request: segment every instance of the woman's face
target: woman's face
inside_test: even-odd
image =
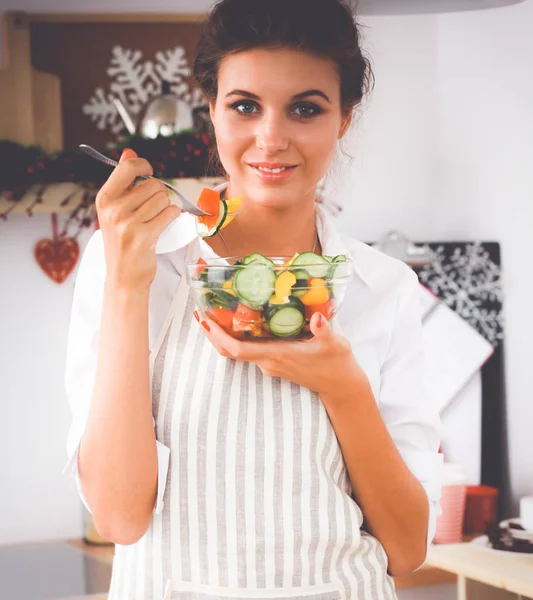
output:
[[[232,191],[263,206],[283,208],[311,194],[314,200],[315,187],[328,170],[333,159],[337,141],[345,132],[349,124],[349,116],[343,117],[340,104],[340,80],[334,62],[292,49],[253,49],[228,56],[221,62],[218,79],[218,96],[210,108],[221,162],[229,176]]]

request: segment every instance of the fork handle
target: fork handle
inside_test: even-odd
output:
[[[210,214],[199,208],[191,202],[177,189],[163,180],[153,176],[139,176],[138,178],[143,180],[150,179],[155,179],[161,182],[168,189],[176,194],[181,201],[183,210],[184,210],[197,216],[208,215]],[[81,143],[79,146],[82,151],[93,158],[100,161],[106,165],[116,167],[119,163],[111,159],[101,153],[92,147]]]

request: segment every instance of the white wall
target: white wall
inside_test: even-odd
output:
[[[483,239],[502,243],[503,280],[505,291],[507,412],[512,503],[510,514],[518,515],[518,498],[533,494],[533,466],[529,449],[533,405],[530,401],[533,319],[529,301],[533,294],[531,267],[533,260],[533,130],[533,0],[496,10],[418,17],[380,17],[364,19],[371,26],[369,50],[375,54],[378,84],[371,106],[366,110],[358,131],[357,158],[338,186],[338,198],[346,209],[343,229],[365,240],[374,239],[393,226],[415,239],[437,240]]]
[[[367,17],[363,20],[366,51],[372,62],[376,80],[374,92],[358,115],[355,127],[347,134],[351,137],[342,144],[352,157],[349,161],[341,157],[328,180],[328,190],[344,207],[344,217],[338,226],[364,240],[375,240],[390,228],[395,227],[414,237],[423,238],[433,234],[427,227],[434,205],[429,200],[434,194],[437,130],[437,54],[438,18],[435,14],[418,16]]]
[[[0,416],[0,544],[58,538],[79,537],[82,532],[82,510],[74,483],[60,473],[66,461],[65,442],[70,420],[63,387],[64,356],[73,285],[73,278],[59,286],[47,278],[33,259],[33,245],[40,238],[51,237],[50,216],[11,216],[7,222],[0,224],[0,371],[1,375]]]
[[[347,170],[335,176],[333,186],[346,211],[339,227],[362,239],[372,240],[394,227],[417,239],[494,239],[502,242],[507,293],[507,370],[513,497],[533,492],[533,481],[527,463],[528,436],[533,414],[529,369],[532,357],[525,334],[533,331],[526,295],[533,294],[528,257],[532,254],[524,235],[533,232],[532,186],[533,90],[529,60],[533,53],[533,39],[527,25],[533,23],[533,0],[523,4],[499,10],[461,14],[365,18],[368,51],[372,55],[377,79],[376,91],[357,128],[357,138],[349,148],[357,157]],[[48,217],[14,217],[0,226],[0,320],[2,364],[2,401],[0,405],[0,481],[9,494],[0,494],[0,543],[81,535],[81,509],[73,484],[59,474],[64,462],[64,442],[70,417],[63,391],[62,372],[73,279],[60,286],[48,282],[31,257],[34,241],[50,232]],[[149,2],[115,0],[112,11],[199,11],[211,3],[188,0]],[[76,0],[3,0],[0,8],[36,11],[79,11]],[[108,1],[94,0],[82,10],[108,10]]]
[[[418,17],[379,17],[365,19],[371,28],[368,47],[375,58],[378,83],[371,106],[366,110],[358,130],[357,158],[341,180],[337,175],[338,200],[346,207],[342,228],[362,239],[372,240],[394,227],[417,240],[448,240],[477,239],[499,241],[502,245],[503,282],[505,291],[507,412],[512,503],[509,514],[518,515],[518,498],[533,494],[533,465],[529,448],[533,415],[531,367],[533,356],[530,339],[533,332],[533,312],[530,307],[533,294],[533,281],[530,275],[533,262],[533,74],[533,0],[496,10]]]
[[[501,241],[505,291],[507,403],[508,408],[510,469],[514,514],[518,514],[517,498],[533,494],[533,462],[530,448],[533,407],[531,400],[533,351],[531,345],[533,330],[533,314],[531,310],[533,249],[531,242],[533,234],[533,72],[531,64],[533,56],[533,0],[528,0],[523,4],[495,11],[442,16],[439,20],[438,56],[439,142],[438,176],[434,187],[436,203],[439,209],[434,218],[445,235],[456,237],[476,237]]]

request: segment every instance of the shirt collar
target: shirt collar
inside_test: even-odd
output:
[[[369,278],[365,273],[357,256],[348,250],[344,241],[335,226],[331,217],[321,204],[317,204],[317,211],[316,223],[319,237],[322,247],[323,254],[330,256],[346,255],[352,259],[352,263],[355,274],[366,284],[370,285]],[[196,230],[195,216],[189,213],[184,212],[163,231],[156,244],[156,254],[172,253],[187,246],[198,237]],[[229,183],[225,182],[213,188],[221,194],[227,187]]]

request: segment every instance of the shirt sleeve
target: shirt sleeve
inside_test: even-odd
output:
[[[78,470],[79,445],[85,429],[90,407],[97,363],[98,345],[106,269],[102,234],[98,229],[91,237],[83,253],[78,270],[74,290],[68,335],[64,384],[72,418],[67,438],[67,451],[68,459],[62,473],[74,477],[81,500],[89,512],[91,511],[83,491]],[[154,514],[159,514],[163,507],[163,499],[169,463],[170,450],[156,440],[158,463],[158,488]]]
[[[379,405],[382,418],[406,465],[420,482],[427,494],[429,506],[429,517],[427,535],[426,555],[435,534],[437,516],[442,513],[439,501],[441,492],[443,458],[439,451],[441,439],[441,421],[437,410],[430,404],[425,373],[421,315],[420,285],[416,273],[406,265],[397,302],[388,351],[381,370],[381,379]]]

